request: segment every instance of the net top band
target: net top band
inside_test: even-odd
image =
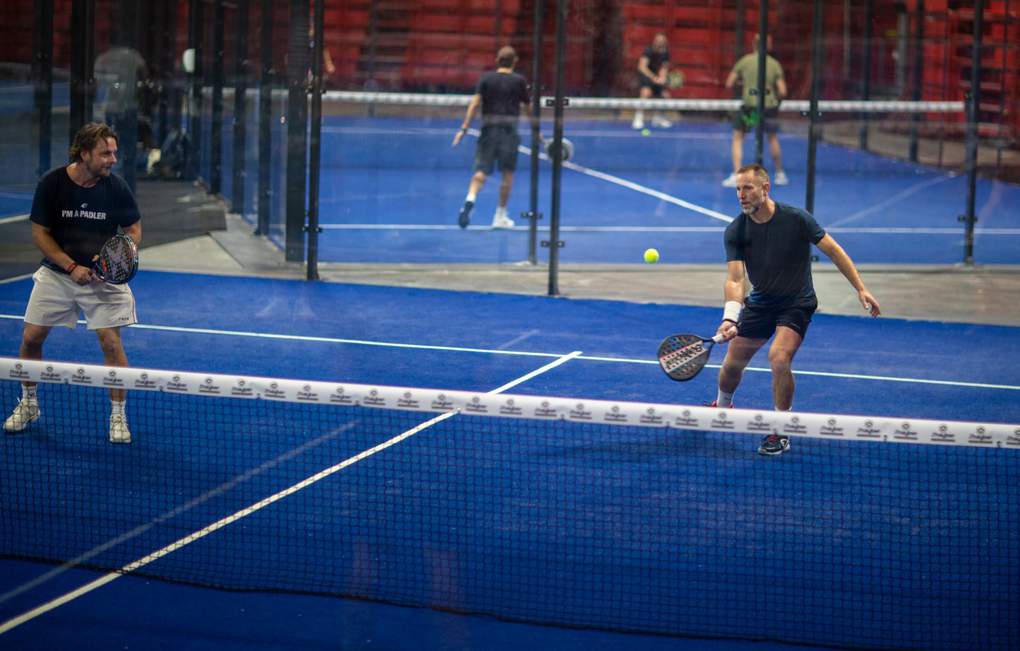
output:
[[[0,358],[0,378],[10,381],[28,381],[134,391],[155,391],[220,398],[247,399],[438,413],[456,411],[468,415],[620,426],[629,426],[759,434],[775,432],[791,436],[815,438],[1020,449],[1020,424],[985,423],[960,421],[737,409],[507,394],[497,394],[452,390],[298,380],[133,368]]]

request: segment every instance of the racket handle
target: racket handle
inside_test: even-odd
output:
[[[717,334],[711,338],[712,341],[716,343],[722,343],[724,339],[722,335],[718,334]]]

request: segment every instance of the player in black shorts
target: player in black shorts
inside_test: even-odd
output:
[[[727,277],[724,288],[725,304],[723,319],[717,333],[730,343],[720,371],[718,396],[712,406],[731,407],[733,395],[750,360],[769,338],[773,338],[768,355],[772,373],[772,386],[775,409],[785,411],[792,409],[794,389],[792,361],[805,336],[817,303],[812,281],[810,263],[811,243],[828,256],[857,292],[860,303],[874,317],[880,314],[880,305],[864,285],[852,260],[837,242],[821,228],[810,214],[800,209],[773,201],[769,196],[770,180],[767,171],[758,164],[743,166],[737,172],[737,191],[742,211],[725,230]],[[788,437],[771,433],[761,442],[759,454],[780,455],[790,447]],[[753,290],[744,298],[745,273]]]
[[[664,33],[657,33],[652,42],[643,52],[637,65],[639,92],[639,99],[662,98],[668,98],[670,94],[667,88],[667,81],[669,73],[670,56],[667,38]],[[651,121],[653,126],[663,128],[669,128],[673,124],[660,113],[655,112]],[[645,128],[644,115],[643,109],[636,109],[632,127],[639,130]]]
[[[468,226],[477,195],[497,162],[502,175],[497,209],[492,221],[492,228],[512,228],[514,223],[507,214],[507,204],[512,188],[520,138],[518,131],[518,121],[522,104],[529,103],[528,87],[524,78],[513,71],[518,58],[514,49],[509,46],[505,46],[497,52],[497,70],[484,73],[479,81],[476,93],[470,101],[462,126],[453,139],[453,146],[457,146],[467,132],[476,111],[481,107],[482,127],[476,150],[474,164],[475,171],[471,179],[465,202],[458,216],[458,223],[462,229]]]

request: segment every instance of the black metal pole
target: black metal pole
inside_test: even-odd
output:
[[[744,50],[745,14],[744,0],[736,0],[735,14],[735,53],[733,60],[735,61],[740,59]]]
[[[269,236],[272,194],[271,177],[272,127],[273,59],[273,0],[261,0],[261,67],[259,87],[259,132],[257,224],[255,235]]]
[[[318,238],[321,231],[319,224],[319,202],[322,102],[323,83],[322,76],[324,29],[324,0],[314,0],[314,32],[312,57],[311,110],[308,213],[307,238],[307,257],[306,280],[318,280]]]
[[[73,0],[71,15],[71,55],[69,129],[69,144],[81,126],[93,120],[93,104],[95,85],[93,74],[93,65],[95,57],[95,0]]]
[[[210,193],[219,194],[221,190],[222,174],[222,128],[223,114],[224,58],[225,4],[224,0],[214,0],[212,78],[210,149]]]
[[[756,161],[760,166],[764,163],[764,118],[766,90],[765,86],[768,49],[767,45],[768,41],[768,0],[761,0],[759,11],[758,56],[757,93],[757,121],[755,133]]]
[[[811,93],[809,105],[809,129],[805,210],[811,214],[814,210],[816,159],[818,132],[818,102],[820,74],[820,70],[822,63],[822,19],[824,10],[822,0],[814,0],[814,11],[812,27],[812,56],[811,79]]]
[[[543,0],[534,0],[533,29],[532,91],[531,104],[531,137],[529,210],[526,216],[529,221],[529,233],[528,260],[531,265],[537,265],[537,222],[542,218],[538,211],[539,191],[539,173],[541,141],[541,102],[542,86],[541,82],[543,50],[542,46],[544,5]]]
[[[866,0],[865,7],[863,42],[862,94],[860,98],[864,101],[870,100],[872,59],[871,56],[871,47],[873,28],[873,18],[874,0]],[[869,113],[865,111],[858,116],[861,122],[859,134],[859,146],[862,151],[867,151],[869,134]]]
[[[191,145],[185,177],[191,180],[197,176],[199,169],[199,159],[202,149],[201,117],[203,101],[203,33],[202,0],[191,0],[189,7],[189,47],[194,52],[194,63],[192,71],[188,117],[189,124],[188,129]]]
[[[307,79],[310,63],[310,51],[308,45],[308,34],[309,20],[307,0],[290,0],[289,4],[287,73],[286,150],[286,207],[284,240],[285,258],[288,262],[305,262],[305,232],[307,216],[308,97],[307,92]]]
[[[567,0],[557,0],[555,71],[554,127],[553,138],[555,154],[552,161],[551,203],[550,216],[549,262],[548,293],[551,297],[559,295],[558,282],[558,268],[559,248],[564,244],[559,240],[562,161],[562,150],[564,107],[565,102],[563,73],[565,48],[565,29],[567,14]]]
[[[965,223],[965,241],[964,264],[974,265],[974,225],[977,220],[976,213],[976,186],[978,143],[977,125],[979,116],[983,27],[983,18],[984,4],[983,0],[975,0],[974,15],[970,91],[967,106],[966,141],[966,161],[968,178],[966,214],[962,218]]]
[[[237,33],[234,90],[234,109],[232,171],[232,195],[231,204],[234,212],[243,215],[245,211],[245,193],[247,162],[246,150],[247,120],[248,61],[248,44],[249,0],[237,0]]]
[[[34,56],[33,71],[38,151],[37,175],[42,176],[51,167],[53,78],[52,71],[53,31],[53,0],[36,0],[35,7]]]
[[[921,100],[923,87],[924,29],[925,15],[924,0],[917,0],[917,4],[915,16],[915,43],[913,81],[913,94],[912,99],[916,102]],[[918,136],[921,114],[914,111],[912,119],[909,142],[909,161],[918,162]]]
[[[175,2],[168,0],[161,1],[162,13],[160,21],[161,27],[161,38],[158,46],[160,53],[160,64],[159,68],[160,80],[158,102],[158,124],[157,137],[160,144],[165,140],[170,130],[180,127],[179,120],[180,116],[176,90],[175,59],[175,40],[177,7]]]

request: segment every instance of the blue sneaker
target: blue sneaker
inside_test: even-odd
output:
[[[465,228],[469,225],[471,212],[474,204],[471,202],[466,202],[458,214],[458,223],[461,229]]]
[[[764,437],[757,452],[762,455],[773,456],[780,455],[790,449],[790,443],[788,437],[773,433]]]

